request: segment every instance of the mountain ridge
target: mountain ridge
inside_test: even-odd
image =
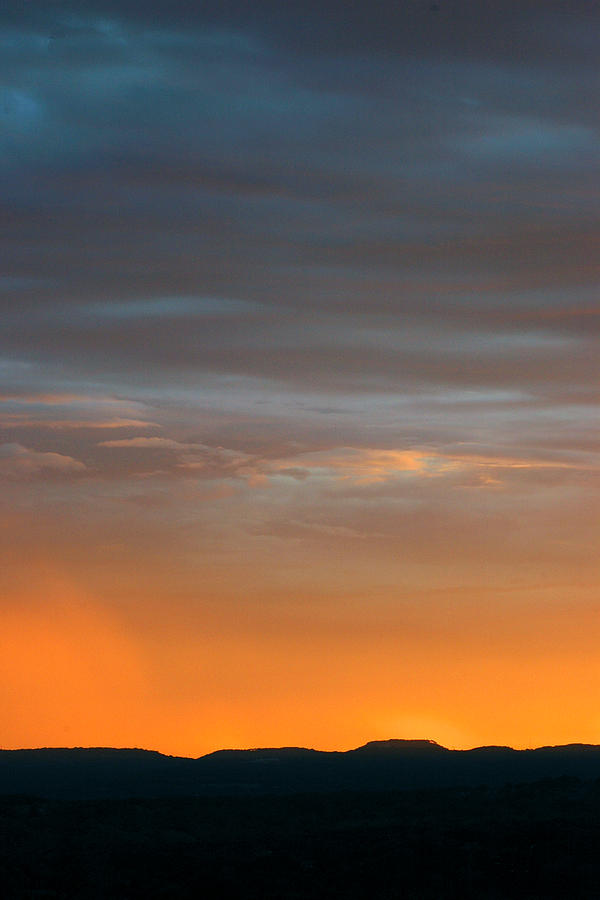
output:
[[[173,756],[139,748],[82,747],[0,750],[0,795],[28,794],[37,796],[73,798],[256,795],[349,791],[381,791],[521,783],[568,776],[583,779],[600,779],[600,745],[576,743],[519,750],[508,747],[487,746],[461,750],[448,749],[432,741],[391,740],[373,741],[348,751],[327,751],[298,747],[223,749],[196,758]]]
[[[77,753],[82,752],[102,752],[124,754],[141,754],[168,759],[197,761],[210,758],[220,754],[246,754],[270,752],[300,752],[324,754],[331,756],[338,756],[370,750],[386,749],[393,750],[411,749],[438,750],[454,754],[463,754],[486,750],[493,751],[499,750],[517,753],[528,753],[552,750],[562,750],[575,749],[600,751],[600,744],[592,744],[581,742],[571,742],[564,744],[546,744],[535,747],[514,748],[509,745],[484,744],[466,748],[455,748],[447,747],[431,739],[400,739],[393,738],[373,740],[346,750],[324,750],[312,747],[295,745],[269,746],[270,745],[239,748],[227,747],[217,749],[196,757],[165,753],[158,750],[134,746],[115,747],[104,745],[45,746],[31,747],[7,748],[0,747],[0,759],[3,754],[23,754],[55,752]]]

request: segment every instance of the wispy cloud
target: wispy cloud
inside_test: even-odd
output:
[[[131,438],[107,440],[99,443],[98,446],[112,448],[134,448],[155,449],[184,450],[194,446],[182,443],[169,438],[140,436]]]
[[[143,420],[122,418],[92,420],[80,419],[43,419],[31,417],[26,414],[13,413],[4,415],[0,414],[0,427],[7,428],[15,427],[24,428],[35,428],[57,430],[72,430],[85,429],[102,430],[159,428],[158,423]]]
[[[48,475],[69,476],[87,471],[84,463],[69,456],[54,452],[41,452],[33,450],[17,443],[6,443],[0,445],[0,477],[7,479],[29,479]]]

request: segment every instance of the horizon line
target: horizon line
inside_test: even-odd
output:
[[[238,747],[221,747],[196,756],[191,756],[165,752],[153,748],[138,746],[84,745],[59,746],[11,747],[0,746],[0,752],[19,752],[89,750],[112,750],[122,752],[129,751],[156,754],[167,758],[197,760],[219,753],[232,752],[247,752],[297,750],[320,753],[335,753],[344,754],[358,751],[369,746],[391,744],[417,744],[434,746],[444,751],[463,753],[479,750],[509,750],[517,753],[538,750],[578,747],[600,749],[600,744],[577,741],[554,744],[542,744],[535,746],[514,747],[508,744],[485,744],[466,747],[448,747],[432,739],[416,738],[387,738],[367,741],[363,744],[342,750],[336,749],[326,749],[297,745],[273,745]]]

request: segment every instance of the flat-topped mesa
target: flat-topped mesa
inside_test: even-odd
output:
[[[391,739],[387,740],[371,741],[364,745],[348,752],[355,754],[382,755],[417,755],[444,752],[449,752],[446,748],[431,740],[414,740]]]

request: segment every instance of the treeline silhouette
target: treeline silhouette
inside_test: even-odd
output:
[[[137,750],[61,750],[5,751],[0,754],[0,863],[2,900],[45,898],[52,900],[140,900],[150,898],[277,900],[483,900],[545,900],[600,897],[600,748],[577,745],[520,752],[501,747],[452,752],[430,742],[379,742],[345,753],[332,754],[296,749],[218,752],[194,761]]]

